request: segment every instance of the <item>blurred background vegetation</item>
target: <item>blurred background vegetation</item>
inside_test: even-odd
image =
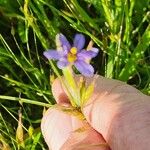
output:
[[[0,0],[0,149],[4,150],[15,149],[43,150],[47,149],[40,131],[40,122],[44,109],[55,103],[51,91],[51,85],[49,79],[54,73],[50,66],[48,61],[43,57],[43,51],[50,48],[55,48],[55,35],[60,32],[64,34],[70,41],[72,41],[74,34],[78,32],[82,33],[86,36],[87,44],[92,39],[97,47],[101,50],[98,56],[92,60],[92,64],[95,68],[95,72],[106,77],[121,80],[136,87],[144,93],[150,96],[150,23],[150,5],[149,0],[76,0]]]

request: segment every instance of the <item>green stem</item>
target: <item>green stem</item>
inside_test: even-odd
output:
[[[48,104],[41,102],[36,101],[23,98],[21,98],[9,96],[0,95],[0,99],[8,100],[12,101],[16,101],[20,102],[25,103],[36,105],[44,107],[50,107],[54,105]]]

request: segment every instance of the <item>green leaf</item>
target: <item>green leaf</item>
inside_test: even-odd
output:
[[[34,136],[34,138],[31,150],[35,150],[36,149],[36,145],[37,145],[41,137],[41,132],[39,132],[39,134],[38,132],[36,136]]]
[[[150,25],[149,25],[143,35],[140,41],[132,54],[129,60],[125,66],[122,70],[119,76],[119,79],[123,81],[127,81],[136,71],[136,66],[138,62],[143,56],[144,52],[148,47],[150,44]]]
[[[82,97],[83,95],[82,99],[82,103],[81,107],[87,102],[93,93],[94,91],[95,84],[95,80],[93,81],[92,82],[86,89],[87,90],[82,91],[85,93],[82,93]]]
[[[18,33],[22,42],[23,43],[27,43],[28,41],[28,39],[26,37],[26,32],[28,32],[28,27],[25,28],[25,21],[24,23],[21,19],[21,21],[18,21]]]

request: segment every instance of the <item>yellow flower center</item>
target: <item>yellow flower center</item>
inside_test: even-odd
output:
[[[70,51],[67,56],[68,62],[70,62],[70,63],[75,61],[77,58],[76,53],[77,55],[77,48],[76,47],[72,47],[70,50]]]
[[[76,47],[72,47],[70,50],[71,53],[73,54],[77,54],[77,48]]]

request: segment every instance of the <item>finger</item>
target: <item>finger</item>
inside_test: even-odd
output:
[[[98,83],[96,85],[94,95],[93,94],[92,99],[95,99],[95,93],[99,92],[97,93],[101,94],[106,94],[108,91],[108,94],[111,90],[112,89],[116,86],[122,85],[123,83],[119,81],[115,80],[105,79],[104,77],[100,76],[98,76],[98,78],[96,82],[98,81]],[[58,102],[56,103],[69,103],[69,101],[64,89],[60,80],[58,78],[56,79],[55,80],[52,85],[52,92],[56,101]],[[93,78],[86,78],[87,84],[90,84],[92,82]],[[78,81],[81,76],[80,75],[76,75],[75,78],[76,81]]]
[[[140,92],[134,88],[122,82],[114,80],[111,80],[104,78],[98,78],[96,82],[96,87],[94,93],[92,97],[84,107],[83,111],[86,118],[93,128],[102,134],[104,138],[108,143],[112,149],[118,150],[135,149],[141,149],[141,148],[137,143],[143,143],[144,141],[144,148],[143,149],[147,146],[148,142],[148,134],[144,134],[146,132],[141,129],[143,128],[147,130],[147,128],[141,124],[147,120],[148,123],[148,118],[144,116],[146,107],[148,107],[148,103],[150,104]],[[140,133],[139,135],[139,130],[136,129],[140,129]],[[141,139],[144,137],[145,140]],[[147,115],[148,117],[148,112]]]
[[[71,132],[82,126],[83,126],[83,124],[82,122],[77,120],[75,117],[71,117],[65,113],[57,109],[51,108],[44,114],[44,117],[42,118],[41,127],[42,132],[45,140],[49,147],[50,148],[54,150],[60,150],[60,148],[68,138],[70,133]]]
[[[64,91],[64,87],[63,89],[61,81],[57,78],[57,80],[56,78],[52,85],[52,92],[57,103],[69,103],[68,97],[67,96],[65,92]]]
[[[89,127],[85,121],[82,121],[75,117],[76,116],[69,115],[59,110],[55,109],[49,109],[44,116],[41,123],[41,129],[45,140],[48,145],[49,149],[58,150],[63,149],[68,150],[66,149],[70,146],[69,145],[73,147],[74,146],[79,146],[82,144],[84,147],[84,144],[91,143],[99,144],[101,143],[105,143],[105,142],[102,136],[94,130],[90,128]],[[107,150],[103,148],[102,150]],[[97,149],[93,149],[91,150],[95,150]],[[75,135],[74,133],[75,130]],[[72,149],[67,149],[70,150]]]
[[[88,125],[88,127],[84,126],[83,128],[80,128],[73,132],[71,134],[67,141],[65,142],[61,149],[62,150],[110,150],[109,146],[108,145],[105,141],[101,135]]]

